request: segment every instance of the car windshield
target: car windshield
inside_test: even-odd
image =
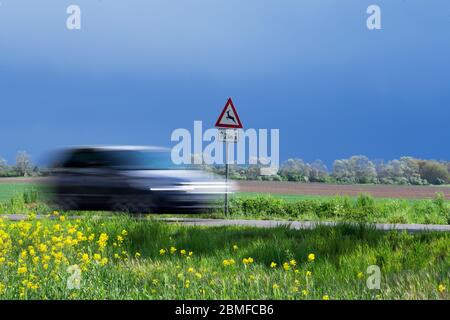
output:
[[[91,150],[82,150],[76,152],[69,157],[62,166],[68,168],[86,168],[97,167],[127,170],[178,170],[195,169],[194,166],[185,164],[177,165],[172,162],[170,152],[164,151],[130,150],[100,150],[95,151]]]
[[[105,158],[109,160],[110,162],[109,166],[113,168],[131,170],[169,170],[192,169],[192,166],[186,165],[177,165],[173,163],[170,152],[156,151],[146,151],[106,151]]]

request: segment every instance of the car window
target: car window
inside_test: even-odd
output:
[[[62,167],[67,168],[84,168],[99,167],[103,167],[108,166],[108,162],[102,154],[103,153],[91,150],[79,150],[81,151],[76,151],[71,154],[66,161],[63,162]]]
[[[172,161],[170,152],[163,152],[134,150],[132,151],[126,150],[128,151],[110,151],[106,152],[109,165],[112,167],[119,169],[132,170],[167,170],[188,169],[188,166],[175,165]]]

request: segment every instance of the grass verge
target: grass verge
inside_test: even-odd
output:
[[[93,219],[69,220],[56,214],[56,219],[35,220],[31,215],[29,220],[20,222],[0,221],[0,299],[324,299],[449,299],[450,233],[433,233],[411,234],[395,232],[381,232],[367,227],[342,224],[335,227],[319,227],[314,230],[295,231],[286,228],[264,229],[233,227],[191,227],[140,220],[119,216],[107,219]],[[381,271],[380,289],[370,290],[366,284],[373,274],[366,273],[369,265],[377,265]]]

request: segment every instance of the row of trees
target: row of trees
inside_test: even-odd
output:
[[[410,157],[404,157],[392,160],[386,163],[382,160],[372,161],[365,156],[354,156],[347,159],[338,160],[334,161],[331,176],[339,182],[350,183],[372,183],[395,184],[407,184],[418,185],[433,184],[437,185],[450,183],[450,162],[443,162],[432,160],[427,160],[417,159]]]
[[[431,184],[438,185],[450,183],[450,162],[418,159],[411,157],[403,157],[386,162],[382,160],[371,160],[367,157],[362,155],[356,155],[346,159],[335,160],[331,172],[323,162],[319,160],[309,163],[297,158],[289,159],[282,164],[276,174],[270,175],[261,175],[261,167],[257,165],[252,165],[244,167],[233,165],[229,167],[230,178],[244,180],[268,180],[310,182],[347,183],[362,183],[401,184],[422,185]],[[41,174],[39,168],[33,164],[31,157],[24,151],[19,151],[16,156],[16,161],[14,165],[8,165],[5,159],[0,156],[0,177],[11,176],[33,176]],[[225,174],[223,167],[209,167],[208,169],[220,174]]]
[[[0,177],[6,177],[27,176],[34,176],[39,175],[39,168],[33,164],[32,160],[30,156],[27,152],[23,151],[19,151],[16,155],[16,160],[14,165],[8,165],[7,161],[4,158],[0,156]]]
[[[362,155],[358,155],[345,159],[335,160],[331,172],[322,161],[318,160],[311,163],[307,163],[301,159],[289,159],[282,164],[276,174],[269,176],[265,176],[261,175],[261,167],[256,165],[242,167],[231,165],[229,169],[231,178],[243,180],[267,180],[313,182],[338,183],[356,183],[365,184],[369,183],[392,184],[401,184],[420,185],[433,184],[437,185],[450,183],[450,162],[417,159],[410,157],[403,157],[386,162],[382,160],[371,160],[367,157]],[[212,170],[217,173],[224,174],[224,167],[213,167]]]

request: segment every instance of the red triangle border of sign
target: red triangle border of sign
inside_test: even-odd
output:
[[[224,107],[217,121],[216,122],[215,127],[222,128],[243,128],[243,126],[240,119],[238,114],[235,108],[231,98],[228,98],[227,102]],[[220,124],[220,122],[225,113],[226,109],[229,104],[230,104],[233,111],[236,117],[238,124],[234,125]]]

